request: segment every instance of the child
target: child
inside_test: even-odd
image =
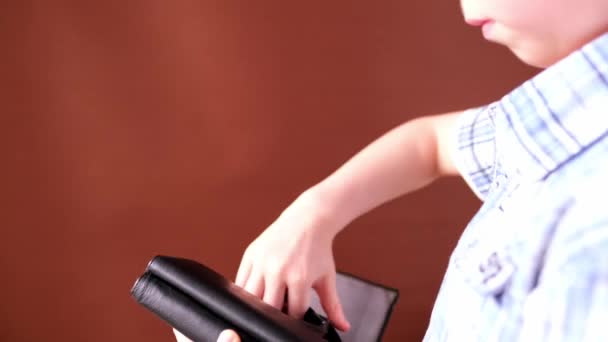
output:
[[[477,341],[608,340],[608,250],[608,212],[600,197],[608,192],[608,0],[461,0],[466,23],[481,27],[485,39],[507,46],[525,63],[547,69],[498,101],[482,108],[416,119],[399,126],[368,146],[330,176],[301,195],[245,251],[236,279],[237,284],[279,309],[288,290],[288,311],[299,318],[308,306],[310,287],[317,291],[331,321],[342,331],[349,328],[336,294],[332,241],[336,234],[355,218],[385,202],[429,184],[439,176],[461,175],[485,203],[466,228],[451,258],[433,310],[425,341]],[[234,334],[224,333],[220,339],[229,340]]]

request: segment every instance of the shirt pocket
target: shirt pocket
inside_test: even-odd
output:
[[[470,286],[485,295],[491,295],[499,297],[511,279],[515,271],[515,264],[511,255],[514,238],[514,231],[508,218],[509,214],[504,212],[501,207],[505,200],[495,201],[490,209],[484,211],[467,227],[452,256],[450,262],[453,267]]]
[[[454,260],[454,270],[463,280],[467,284],[481,295],[494,297],[499,304],[515,272],[515,266],[509,255],[503,251],[481,248],[473,250],[469,250],[465,256],[457,256]]]

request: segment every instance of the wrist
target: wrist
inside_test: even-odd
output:
[[[332,239],[349,223],[355,218],[350,218],[348,207],[348,202],[342,199],[344,197],[339,194],[339,189],[332,189],[322,182],[305,191],[301,196],[303,200],[308,202],[314,209],[315,216],[314,218],[318,223],[313,226],[323,230]]]

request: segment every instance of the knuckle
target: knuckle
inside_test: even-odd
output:
[[[303,271],[300,271],[302,270],[290,273],[288,277],[288,281],[291,286],[299,288],[302,287],[306,286],[308,279],[307,274]]]
[[[273,275],[280,279],[286,280],[288,278],[290,269],[288,264],[284,262],[282,262],[276,259],[272,259],[274,260],[269,261],[267,265],[267,269],[268,273]]]
[[[268,266],[265,273],[266,273],[268,277],[276,280],[281,279],[284,272],[280,266],[271,264],[272,265],[268,265]]]

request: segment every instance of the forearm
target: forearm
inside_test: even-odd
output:
[[[390,131],[363,149],[327,178],[309,190],[323,204],[325,213],[337,224],[330,225],[339,230],[359,216],[386,202],[427,185],[442,175],[457,174],[449,155],[451,136],[455,119],[459,112],[441,115],[419,118],[405,123]]]

